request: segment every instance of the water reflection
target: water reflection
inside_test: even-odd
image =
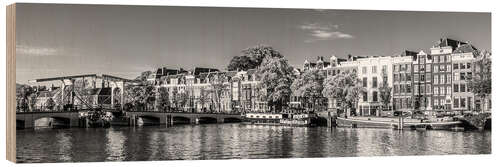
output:
[[[111,129],[107,131],[106,136],[107,141],[106,148],[107,157],[106,160],[111,161],[120,161],[125,160],[124,149],[124,144],[126,139],[122,131],[114,130],[115,129]]]
[[[313,157],[366,156],[411,155],[475,154],[486,154],[491,153],[491,132],[410,131],[401,131],[386,129],[361,129],[341,128],[331,129],[324,127],[307,128],[303,127],[292,128],[288,127],[233,124],[209,124],[205,125],[184,125],[166,128],[162,127],[115,127],[107,129],[55,129],[17,130],[17,161],[22,162],[56,162],[145,160],[208,159],[268,158]]]

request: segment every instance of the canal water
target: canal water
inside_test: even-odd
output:
[[[294,127],[234,124],[180,125],[169,128],[157,126],[141,127],[112,127],[107,129],[97,128],[48,129],[26,130],[17,130],[17,162],[70,162],[93,161],[125,161],[207,159],[232,159],[321,157],[370,156],[411,155],[483,154],[491,154],[491,131],[480,132],[476,131],[457,132],[447,131],[414,131],[410,130],[402,131],[387,129],[366,129],[314,127]]]

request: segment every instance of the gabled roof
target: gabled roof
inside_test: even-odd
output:
[[[213,68],[207,68],[199,67],[195,67],[193,70],[193,75],[197,75],[201,73],[212,72],[217,72],[220,70]]]
[[[454,50],[461,45],[466,44],[468,43],[464,42],[448,38],[443,38],[445,39],[440,39],[440,41],[434,46],[437,47],[444,47],[448,46],[452,47],[452,50]]]
[[[476,51],[479,50],[472,45],[470,44],[463,44],[465,45],[461,45],[456,48],[453,52],[454,53],[467,53]]]
[[[395,56],[403,57],[406,56],[416,56],[418,53],[419,55],[419,53],[415,51],[405,50],[400,54]]]

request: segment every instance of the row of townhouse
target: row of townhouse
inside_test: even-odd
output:
[[[261,93],[258,88],[258,75],[255,74],[255,70],[241,71],[220,71],[216,69],[202,68],[196,68],[190,71],[162,68],[158,69],[148,80],[152,84],[158,89],[163,88],[167,90],[170,103],[176,105],[177,95],[184,93],[187,95],[187,102],[176,107],[181,110],[191,112],[220,112],[224,113],[247,112],[265,112],[270,110],[266,102],[259,100],[259,93]],[[159,91],[157,91],[156,97],[159,98]]]
[[[379,116],[383,105],[380,100],[379,88],[383,83],[387,83],[392,89],[392,99],[390,103],[391,108],[395,111],[408,111],[419,112],[428,115],[435,115],[438,111],[450,112],[471,111],[481,108],[481,104],[478,98],[474,96],[467,82],[467,78],[473,75],[479,70],[475,63],[478,59],[477,54],[477,49],[471,44],[447,38],[442,40],[430,49],[430,54],[423,51],[418,52],[410,51],[405,51],[395,56],[386,56],[354,57],[349,55],[347,59],[343,59],[332,56],[328,63],[320,56],[316,62],[310,62],[306,60],[304,63],[304,70],[315,69],[325,70],[328,78],[344,71],[351,71],[356,72],[365,90],[362,94],[355,112],[357,115],[370,116]],[[333,110],[338,109],[335,99],[328,99],[328,109]],[[491,110],[491,98],[485,102],[486,110]]]

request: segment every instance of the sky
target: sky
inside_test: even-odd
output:
[[[32,79],[82,74],[109,74],[124,78],[133,79],[142,72],[162,67],[191,69],[195,67],[210,67],[224,70],[232,57],[240,55],[242,50],[260,44],[271,46],[284,55],[291,65],[300,68],[305,60],[314,61],[319,55],[328,58],[333,55],[344,58],[349,54],[363,56],[391,56],[400,53],[404,50],[427,51],[441,38],[449,38],[469,42],[481,50],[491,50],[491,13],[416,12],[412,11],[372,11],[350,10],[281,9],[261,8],[218,8],[196,7],[142,6],[83,5],[29,4],[17,4],[16,18],[16,83],[26,83]]]

